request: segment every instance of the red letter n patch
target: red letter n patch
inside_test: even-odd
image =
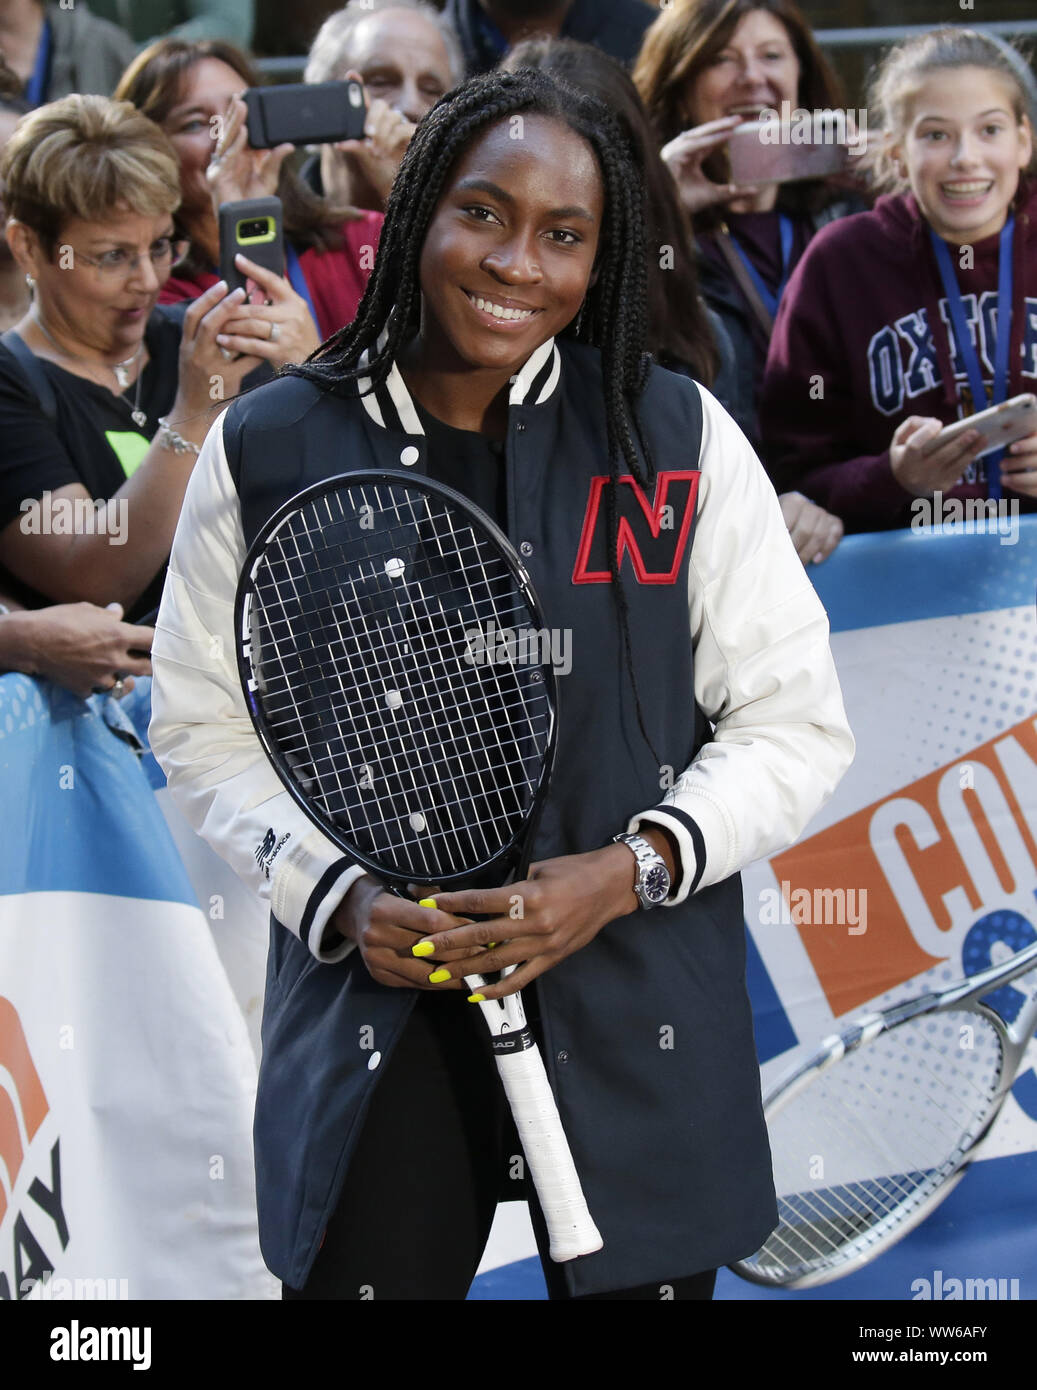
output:
[[[617,492],[617,573],[621,568],[625,554],[629,554],[636,578],[640,584],[675,584],[693,523],[700,474],[697,470],[658,473],[654,504],[650,503],[632,475],[621,475]],[[607,513],[604,491],[610,481],[607,476],[596,476],[591,479],[590,491],[572,580],[573,584],[610,582],[607,545]]]

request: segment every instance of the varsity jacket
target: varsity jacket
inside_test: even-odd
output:
[[[744,969],[739,868],[792,842],[847,768],[853,749],[828,644],[826,616],[793,549],[772,488],[742,435],[712,396],[686,378],[653,368],[639,410],[659,478],[649,498],[627,478],[619,487],[621,561],[638,690],[658,766],[639,731],[608,572],[602,488],[608,473],[600,362],[596,351],[561,340],[538,348],[511,386],[506,451],[508,529],[540,595],[547,627],[572,631],[572,670],[561,679],[557,764],[532,853],[535,860],[599,848],[620,830],[663,825],[678,843],[681,861],[668,905],[611,922],[593,941],[535,981],[546,1065],[604,1249],[564,1266],[572,1293],[602,1292],[681,1276],[733,1260],[758,1248],[777,1220]],[[342,397],[287,376],[233,404],[210,433],[188,488],[157,623],[151,739],[174,798],[196,829],[270,902],[272,917],[255,1139],[260,1239],[268,1266],[291,1287],[303,1287],[340,1190],[380,1067],[396,1043],[417,993],[375,984],[357,951],[329,928],[329,917],[360,870],[314,829],[270,769],[249,723],[234,664],[233,597],[247,544],[277,505],[323,476],[367,467],[425,472],[425,437],[402,377],[395,366],[383,388]]]

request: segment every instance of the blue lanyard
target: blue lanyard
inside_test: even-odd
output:
[[[51,56],[52,36],[49,19],[45,19],[41,32],[36,54],[33,72],[25,88],[25,99],[33,108],[44,103],[46,94]]]
[[[746,252],[732,234],[731,243],[742,261],[760,297],[773,320],[776,316],[779,304],[789,278],[794,229],[791,219],[786,214],[780,214],[779,218],[782,270],[781,278],[776,294],[772,293]]]
[[[973,414],[985,408],[988,402],[977,352],[966,322],[962,300],[948,244],[930,228],[930,234],[947,302],[959,356],[965,362],[973,404]],[[991,405],[1001,404],[1007,396],[1012,315],[1014,215],[1009,215],[1000,234],[999,246],[997,336],[994,354],[994,375]],[[1001,449],[986,456],[989,498],[997,500],[1002,496],[1000,463],[1005,451]]]
[[[285,264],[287,277],[295,290],[304,300],[308,307],[312,319],[320,336],[320,328],[314,308],[310,291],[297,254],[292,246],[285,242]]]

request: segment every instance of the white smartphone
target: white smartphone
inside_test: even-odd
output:
[[[1037,432],[1037,395],[1024,393],[1000,404],[954,422],[947,426],[924,447],[922,453],[926,455],[972,430],[978,430],[986,442],[974,457],[979,457]]]
[[[756,120],[737,126],[730,136],[727,147],[731,182],[736,184],[779,183],[821,178],[844,171],[850,163],[846,144],[833,141],[792,143],[790,126]]]

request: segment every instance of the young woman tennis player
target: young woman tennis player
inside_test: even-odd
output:
[[[869,212],[841,220],[819,233],[794,273],[780,307],[768,359],[760,414],[769,468],[780,489],[796,488],[841,518],[849,532],[908,525],[918,497],[1006,498],[1027,511],[1037,496],[1037,433],[1010,446],[1003,457],[976,458],[978,437],[973,433],[931,448],[942,427],[1019,394],[1037,391],[1037,190],[1026,176],[1035,164],[1028,92],[1009,56],[989,38],[970,30],[942,29],[893,49],[878,73],[870,108],[886,135],[877,175],[892,191]]]
[[[742,435],[708,393],[644,359],[645,301],[640,184],[609,111],[537,72],[478,77],[442,100],[419,126],[393,191],[375,269],[357,318],[300,370],[233,404],[202,450],[178,532],[156,638],[154,744],[178,803],[201,833],[269,900],[273,919],[255,1136],[261,1245],[288,1298],[463,1299],[477,1267],[498,1200],[525,1197],[519,1147],[464,975],[522,962],[488,997],[523,988],[603,1249],[559,1266],[542,1254],[551,1297],[709,1298],[717,1265],[756,1249],[777,1220],[744,971],[739,868],[791,841],[836,784],[853,754],[819,603],[795,553],[773,492]],[[252,730],[234,668],[233,597],[246,546],[275,508],[310,483],[339,472],[375,468],[428,475],[461,491],[501,523],[527,565],[551,630],[572,642],[561,685],[558,755],[526,882],[441,895],[436,910],[390,896],[314,829],[273,773]]]

